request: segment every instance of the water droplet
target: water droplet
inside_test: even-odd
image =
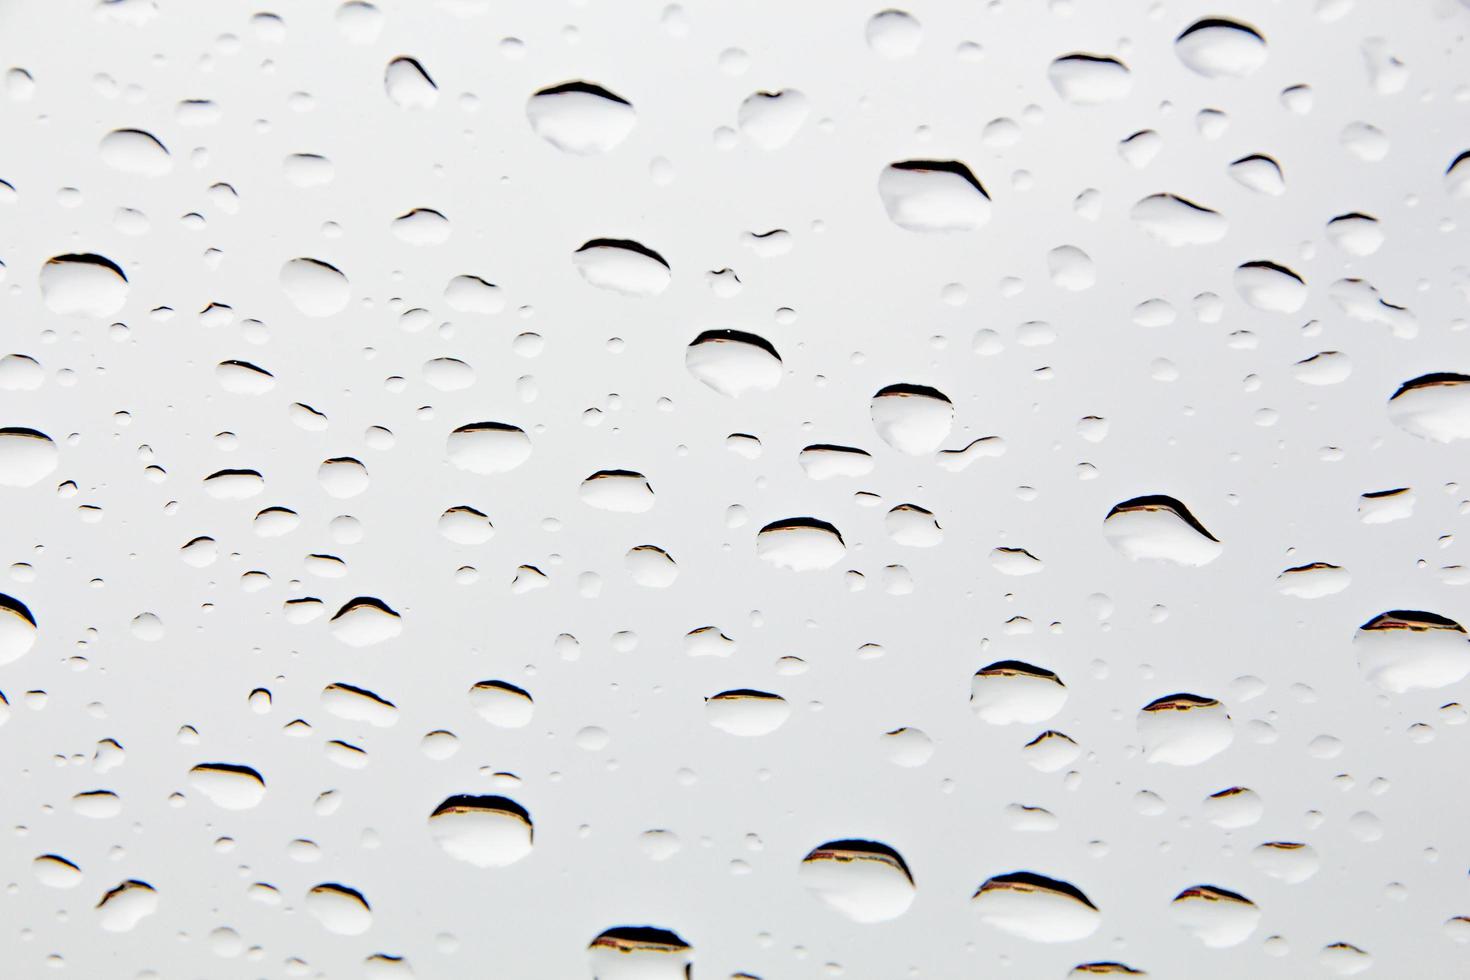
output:
[[[912,455],[926,455],[937,450],[950,434],[954,412],[953,404],[947,396],[932,387],[903,383],[888,386],[878,391],[871,400],[870,411],[875,428],[885,443],[897,450]]]
[[[900,227],[911,231],[926,232],[968,231],[977,229],[990,221],[991,207],[989,194],[965,164],[951,160],[910,160],[890,164],[880,173],[878,190],[889,218]]]
[[[239,811],[254,808],[265,798],[266,783],[256,770],[248,766],[217,762],[196,765],[189,771],[189,785],[222,809]]]
[[[685,362],[688,369],[694,377],[721,394],[737,398],[749,392],[771,390],[781,381],[782,361],[774,346],[760,336],[729,329],[703,331],[687,348]]]
[[[1465,629],[1455,621],[1434,613],[1419,611],[1395,610],[1379,614],[1358,628],[1353,640],[1357,653],[1359,667],[1366,679],[1381,689],[1393,693],[1442,688],[1456,683],[1470,675],[1470,648]]]
[[[168,150],[161,141],[146,131],[135,129],[119,129],[109,133],[102,138],[99,148],[101,158],[104,164],[118,171],[139,176],[156,177],[168,174],[172,168],[172,160]]]
[[[1183,890],[1172,900],[1170,910],[1174,921],[1206,946],[1212,948],[1223,948],[1237,945],[1245,940],[1255,929],[1261,917],[1260,910],[1246,896],[1211,885],[1196,885]]]
[[[332,316],[345,308],[350,298],[351,288],[347,278],[338,268],[318,259],[301,257],[289,260],[281,268],[279,278],[282,289],[296,310],[306,316],[316,318]]]
[[[904,914],[912,904],[916,893],[915,882],[901,855],[886,844],[869,840],[837,840],[820,845],[803,858],[798,877],[806,888],[826,905],[855,922],[872,923],[892,920]]]
[[[447,441],[447,458],[458,469],[481,475],[492,475],[508,472],[520,466],[532,455],[532,445],[530,439],[522,429],[509,424],[497,422],[479,422],[460,426],[451,433]]]
[[[1133,560],[1158,560],[1191,567],[1203,566],[1215,560],[1224,551],[1221,543],[1202,526],[1180,500],[1164,495],[1151,495],[1131,499],[1117,504],[1104,519],[1104,537],[1120,553]]]
[[[34,485],[56,470],[59,464],[59,450],[51,438],[43,433],[34,429],[17,427],[0,427],[0,486],[13,487],[28,487]]]
[[[1233,741],[1233,725],[1225,708],[1217,699],[1181,693],[1160,698],[1146,705],[1139,713],[1137,724],[1145,755],[1149,762],[1181,766],[1197,765],[1223,752]]]
[[[756,551],[758,557],[780,568],[797,571],[823,570],[831,567],[845,556],[845,543],[837,528],[827,522],[808,517],[786,519],[768,524],[757,534]]]
[[[586,81],[571,81],[537,91],[527,102],[526,113],[534,132],[558,149],[568,153],[583,155],[605,153],[625,140],[636,124],[636,113],[631,102],[600,86]]]
[[[1076,941],[1092,935],[1100,925],[1101,916],[1097,908],[1080,889],[1070,883],[1025,871],[994,876],[983,883],[972,898],[972,904],[986,924],[1012,935],[1034,942],[1053,943]]]
[[[516,863],[531,853],[534,831],[530,814],[516,802],[501,796],[456,795],[445,799],[428,818],[433,838],[449,856],[481,868],[500,868]]]
[[[1129,69],[1118,59],[1096,54],[1074,53],[1054,59],[1048,70],[1048,77],[1053,87],[1065,102],[1081,106],[1091,106],[1121,100],[1131,92],[1132,78]]]
[[[128,279],[119,266],[103,256],[89,253],[59,255],[47,260],[40,270],[39,286],[45,306],[52,312],[63,315],[79,315],[100,318],[110,317],[120,311],[126,302],[129,286]]]
[[[705,717],[711,726],[733,735],[751,737],[769,734],[782,726],[791,715],[791,707],[786,700],[775,694],[747,689],[724,691],[706,699]]]
[[[1258,31],[1246,24],[1223,18],[1208,18],[1197,21],[1178,36],[1174,45],[1176,53],[1184,65],[1199,74],[1209,78],[1243,78],[1253,73],[1263,65],[1267,56],[1266,41]]]

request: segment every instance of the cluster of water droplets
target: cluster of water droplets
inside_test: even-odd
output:
[[[0,275],[10,348],[0,359],[0,492],[11,499],[0,610],[0,715],[7,782],[6,959],[18,977],[75,964],[81,973],[156,980],[186,967],[299,977],[588,976],[602,980],[799,976],[1162,976],[1451,975],[1470,941],[1462,780],[1470,642],[1454,522],[1470,513],[1459,443],[1470,439],[1464,222],[1470,193],[1462,72],[1470,10],[1449,0],[1397,17],[1362,0],[1211,11],[1052,2],[921,9],[557,9],[450,0],[418,10],[361,0],[274,12],[230,4],[190,19],[163,0],[102,0],[62,10],[21,3],[0,108],[19,149],[0,160]]]

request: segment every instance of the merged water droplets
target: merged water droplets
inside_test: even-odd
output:
[[[636,124],[636,113],[631,103],[600,85],[585,81],[571,81],[539,90],[527,101],[526,113],[534,132],[558,149],[576,155],[590,155],[608,152],[626,139]]]
[[[815,848],[802,859],[798,878],[808,891],[830,908],[858,923],[876,923],[892,920],[904,914],[913,903],[916,893],[915,881],[901,855],[889,845],[869,840],[852,839],[831,841]]]

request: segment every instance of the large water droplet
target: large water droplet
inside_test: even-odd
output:
[[[430,832],[441,848],[452,857],[481,868],[495,868],[508,866],[528,856],[532,850],[534,831],[530,813],[516,802],[501,796],[456,795],[445,799],[429,817]]]
[[[1025,871],[994,876],[983,883],[971,900],[982,921],[1005,932],[1034,942],[1053,943],[1076,941],[1091,935],[1100,925],[1101,917],[1098,910],[1082,891],[1070,883]]]
[[[890,220],[904,229],[921,232],[967,231],[977,229],[989,221],[991,213],[990,199],[985,189],[965,164],[951,160],[909,160],[890,164],[880,173],[878,190]]]
[[[306,316],[317,318],[332,316],[346,307],[351,295],[351,288],[346,276],[334,266],[319,259],[300,257],[287,261],[281,268],[279,278],[282,289],[296,310]]]
[[[1242,78],[1252,74],[1264,64],[1267,56],[1266,41],[1257,30],[1243,23],[1223,18],[1205,18],[1194,23],[1178,36],[1174,45],[1176,53],[1182,63],[1195,72],[1209,78],[1233,77]]]
[[[915,882],[901,855],[886,844],[869,840],[838,840],[823,844],[812,850],[802,861],[798,876],[803,885],[826,905],[856,922],[873,923],[893,920],[908,910],[915,897]]]
[[[586,81],[572,81],[537,91],[527,102],[526,114],[534,131],[553,146],[568,153],[587,155],[607,152],[623,141],[633,129],[636,122],[636,114],[631,102],[600,86]]]
[[[756,550],[758,557],[778,567],[794,571],[822,570],[831,567],[844,557],[846,549],[841,535],[835,526],[815,518],[803,517],[777,521],[763,527],[757,535]]]
[[[101,255],[88,253],[58,255],[46,261],[39,272],[39,288],[46,307],[56,314],[107,318],[117,313],[125,304],[129,288],[128,279],[119,266]]]
[[[774,346],[763,338],[753,334],[728,329],[704,331],[690,344],[686,352],[686,366],[693,376],[721,394],[736,398],[749,392],[771,390],[781,381],[782,361]]]
[[[1181,766],[1197,765],[1223,752],[1233,741],[1233,725],[1225,707],[1217,700],[1192,694],[1179,693],[1160,698],[1146,705],[1139,713],[1137,724],[1145,755],[1149,762]]]
[[[217,806],[227,810],[244,810],[254,808],[264,799],[267,787],[259,772],[249,766],[216,762],[196,765],[189,772],[189,785],[195,789]]]
[[[936,389],[924,386],[902,383],[887,386],[875,394],[870,405],[870,414],[879,436],[892,448],[911,455],[926,455],[937,450],[949,435],[953,420],[953,405],[948,397]]]
[[[1395,610],[1380,614],[1361,626],[1353,638],[1359,666],[1366,679],[1381,689],[1393,693],[1442,688],[1458,682],[1470,674],[1470,643],[1465,630],[1459,623],[1434,613],[1406,610]]]
[[[1124,501],[1113,507],[1103,522],[1104,537],[1118,551],[1132,560],[1160,560],[1186,566],[1202,566],[1215,560],[1224,551],[1221,543],[1202,526],[1180,500],[1164,495],[1149,495]]]
[[[50,437],[34,429],[19,427],[0,427],[0,486],[15,487],[30,487],[54,472],[59,464],[59,450]]]

